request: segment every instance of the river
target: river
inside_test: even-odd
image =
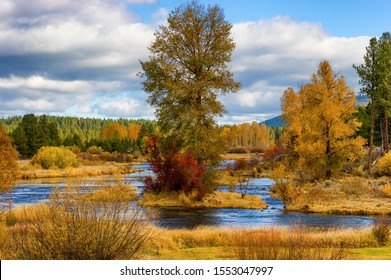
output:
[[[264,201],[268,204],[268,208],[263,210],[249,209],[209,208],[156,208],[154,215],[157,224],[162,227],[169,228],[193,228],[199,226],[216,226],[239,227],[270,226],[292,226],[297,225],[321,227],[364,227],[372,225],[380,217],[362,216],[355,216],[312,214],[285,211],[281,200],[270,196],[269,191],[274,182],[270,179],[264,178],[257,178],[251,180],[248,193],[252,195],[260,195]],[[27,180],[19,181],[13,192],[13,203],[15,207],[24,205],[47,201],[49,195],[54,187],[61,187],[66,185],[65,179],[61,179],[56,181],[50,180]],[[148,164],[138,166],[134,166],[141,171],[125,175],[126,182],[137,187],[140,194],[144,187],[142,180],[144,177],[151,174]],[[228,191],[227,187],[221,186],[219,190]]]

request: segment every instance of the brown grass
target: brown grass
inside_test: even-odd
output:
[[[139,201],[140,205],[148,207],[183,207],[183,206],[195,208],[235,208],[258,209],[263,209],[268,207],[259,196],[246,195],[243,199],[239,193],[223,192],[218,192],[218,191],[204,197],[201,201],[195,199],[195,195],[192,194],[178,193],[173,192],[156,194],[152,193],[145,193],[143,199]]]
[[[19,161],[20,166],[20,170],[19,174],[18,179],[28,179],[47,178],[70,177],[83,177],[87,176],[92,177],[96,176],[113,175],[118,175],[122,174],[131,173],[132,169],[128,167],[128,164],[114,163],[107,163],[97,166],[90,166],[70,167],[63,169],[43,169],[40,167],[35,165],[31,165],[26,161]]]
[[[191,259],[306,259],[382,259],[391,257],[391,247],[381,247],[373,234],[373,228],[330,228],[326,229],[302,227],[298,225],[294,227],[271,227],[245,228],[211,227],[199,227],[191,230],[185,229],[166,229],[145,225],[150,236],[142,245],[138,253],[138,259],[152,259],[163,260],[174,259],[178,260]],[[18,222],[14,227],[6,227],[4,219],[0,221],[0,258],[5,259],[14,259],[23,257],[20,247],[16,246],[13,235],[27,233],[31,234],[35,232],[34,228],[38,225],[50,224],[54,222],[50,217],[50,207],[46,205],[35,205],[13,210]],[[75,252],[79,252],[78,248],[89,240],[89,236],[94,236],[95,229],[90,225],[81,228],[80,238],[61,248],[61,238],[73,233],[72,228],[67,228],[64,224],[59,235],[46,232],[44,227],[39,232],[52,238],[57,249],[66,248],[71,249]],[[30,241],[40,239],[39,235],[33,234]],[[50,255],[45,254],[40,258],[51,259]],[[28,249],[27,253],[32,254],[32,243]],[[58,220],[56,215],[56,224],[61,224]],[[95,242],[106,242],[106,240],[99,240]],[[69,233],[63,232],[63,230],[70,231]],[[126,251],[121,251],[126,255]]]
[[[391,215],[391,200],[384,194],[388,192],[388,183],[382,179],[378,180],[370,180],[366,178],[358,177],[345,177],[347,178],[338,179],[312,184],[297,185],[291,195],[291,202],[285,206],[287,210],[333,214],[352,215]]]
[[[265,227],[245,229],[241,228],[211,227],[200,227],[192,230],[180,229],[169,229],[155,228],[153,237],[146,243],[143,259],[264,259],[354,259],[358,257],[358,253],[350,254],[351,249],[374,247],[378,246],[369,228],[355,229],[327,229],[305,228],[297,226],[293,228],[283,227]]]

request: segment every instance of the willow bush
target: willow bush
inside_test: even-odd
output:
[[[130,199],[124,199],[123,192],[114,192],[109,195],[110,199],[102,199],[100,194],[97,199],[86,195],[98,186],[90,183],[81,182],[68,185],[65,189],[58,189],[51,195],[48,205],[41,205],[38,211],[31,213],[24,211],[24,223],[14,227],[12,234],[15,246],[16,257],[20,259],[40,259],[85,260],[100,259],[104,260],[115,259],[127,259],[136,258],[151,230],[151,225],[138,207],[131,203]],[[115,197],[116,193],[122,197]],[[106,187],[105,192],[111,189]]]

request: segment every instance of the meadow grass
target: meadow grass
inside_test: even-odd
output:
[[[19,161],[20,167],[18,179],[30,179],[47,178],[70,177],[83,177],[87,176],[91,177],[107,175],[118,175],[130,173],[132,172],[132,169],[128,167],[128,164],[120,163],[102,163],[101,165],[91,166],[68,167],[63,169],[56,168],[50,169],[44,169],[39,166],[29,164],[25,161]]]
[[[198,227],[194,229],[166,229],[146,224],[149,228],[147,237],[140,245],[137,258],[148,260],[168,260],[173,259],[177,260],[194,259],[216,260],[229,259],[316,259],[320,260],[331,259],[391,259],[391,249],[390,242],[381,247],[373,233],[373,228],[320,228],[304,227],[299,225],[291,227],[267,227],[245,228],[213,227]],[[62,233],[57,236],[45,231],[54,227],[45,228],[37,232],[32,229],[38,225],[44,225],[63,224],[56,219],[64,219],[60,212],[55,215],[55,221],[50,215],[51,211],[49,205],[41,205],[27,206],[13,210],[17,223],[12,226],[6,226],[4,215],[0,219],[0,259],[18,259],[27,256],[34,259],[34,255],[25,255],[27,250],[15,245],[15,241],[21,240],[19,235],[35,238],[41,236],[36,234],[45,234],[50,237],[49,241],[53,243],[53,248],[62,249],[62,237]],[[83,250],[82,246],[87,246],[83,240],[92,234],[91,224],[86,220],[80,224],[81,229],[80,240],[73,244],[76,251]],[[65,224],[60,229],[74,231],[75,227],[67,228]],[[43,254],[41,258],[51,259],[52,255]],[[34,243],[32,239],[28,238],[22,240]],[[127,256],[126,252],[117,257],[122,258]],[[80,233],[72,232],[75,238]],[[64,222],[68,223],[71,220],[65,219]],[[36,235],[25,235],[30,232]],[[135,258],[129,254],[128,258]]]
[[[260,196],[256,196],[246,195],[243,199],[239,193],[216,191],[206,196],[201,200],[195,199],[195,195],[179,192],[159,193],[157,194],[150,192],[145,193],[143,197],[139,202],[139,205],[147,207],[179,207],[202,208],[234,208],[257,209],[262,209],[267,208],[266,203],[262,200]]]
[[[292,189],[290,196],[290,201],[286,206],[286,210],[308,212],[343,215],[391,215],[391,199],[388,197],[389,181],[383,178],[377,179],[371,179],[360,177],[344,177],[346,178],[336,179],[320,182],[310,184],[310,183],[299,185]]]
[[[153,237],[149,239],[144,248],[143,259],[174,259],[178,260],[185,259],[278,259],[315,259],[319,260],[334,259],[377,259],[389,259],[388,251],[391,247],[380,247],[371,233],[371,228],[365,228],[353,229],[345,228],[323,229],[302,227],[298,226],[293,228],[287,227],[230,228],[224,227],[200,227],[192,230],[182,229],[169,229],[155,228]],[[373,251],[378,253],[378,255],[367,253]]]

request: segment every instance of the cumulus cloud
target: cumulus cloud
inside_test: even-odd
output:
[[[85,106],[96,99],[99,95],[103,95],[107,92],[114,91],[121,87],[120,82],[85,81],[74,80],[70,81],[51,80],[41,76],[33,76],[25,78],[14,76],[8,78],[0,78],[0,89],[1,93],[0,100],[0,105],[1,111],[8,112],[37,112],[42,113],[59,112],[63,112],[75,104],[79,104]]]
[[[129,99],[125,99],[121,100],[105,100],[99,103],[98,108],[98,113],[107,116],[119,117],[140,118],[146,118],[150,117],[153,113],[153,109],[146,104],[146,103],[139,100]]]
[[[280,111],[280,99],[283,92],[289,85],[296,88],[308,82],[312,73],[316,72],[319,62],[325,59],[330,61],[335,71],[346,76],[349,85],[357,90],[357,76],[351,65],[361,63],[369,37],[335,37],[326,33],[319,24],[307,22],[298,22],[286,17],[277,17],[272,19],[255,22],[247,22],[235,24],[232,31],[233,38],[236,43],[236,48],[231,67],[237,79],[242,82],[243,88],[235,95],[222,98],[231,116],[230,120],[241,119],[245,117],[252,120],[256,115],[261,122],[266,117],[279,115]]]
[[[0,5],[0,115],[22,114],[27,112],[64,113],[75,107],[78,113],[99,115],[107,117],[153,117],[153,110],[145,103],[146,95],[142,92],[140,78],[136,75],[140,69],[139,60],[146,60],[148,56],[148,46],[152,40],[156,22],[162,23],[169,13],[164,7],[157,7],[155,13],[151,15],[152,23],[148,24],[139,22],[130,5],[155,3],[155,0],[93,0],[89,1],[67,0],[52,1],[48,0],[25,1],[21,0],[1,0]],[[321,60],[328,59],[337,72],[346,76],[349,84],[357,90],[357,77],[351,65],[361,63],[369,37],[336,37],[326,33],[320,24],[309,22],[299,22],[286,17],[277,17],[271,19],[233,24],[232,35],[237,46],[230,65],[237,81],[241,82],[243,87],[238,93],[225,96],[220,98],[229,112],[220,122],[260,121],[280,114],[280,98],[284,90],[289,86],[297,87],[307,82]]]

